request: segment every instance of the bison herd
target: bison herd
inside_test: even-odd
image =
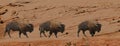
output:
[[[43,34],[46,38],[47,37],[45,33],[48,32],[49,34],[48,38],[49,36],[50,38],[53,33],[57,39],[57,35],[60,31],[62,34],[65,30],[65,24],[62,23],[58,21],[46,21],[46,22],[39,24],[40,37],[42,37]],[[7,32],[9,36],[11,39],[10,31],[18,31],[19,32],[19,36],[21,39],[21,34],[25,35],[28,39],[28,37],[27,32],[31,32],[30,33],[34,31],[34,27],[33,24],[29,23],[22,23],[18,21],[10,21],[10,22],[6,24],[4,35],[5,36]],[[77,33],[78,38],[79,36],[79,35],[80,32],[81,30],[86,37],[85,32],[86,31],[90,31],[88,32],[92,35],[90,36],[94,36],[96,32],[100,32],[101,30],[102,25],[97,21],[87,21],[89,20],[81,22],[78,26],[78,31],[76,31]]]

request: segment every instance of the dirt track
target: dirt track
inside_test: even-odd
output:
[[[64,46],[68,43],[70,42],[72,44],[71,46],[105,46],[119,46],[120,44],[120,32],[117,30],[120,30],[120,22],[118,22],[120,19],[120,6],[119,0],[108,0],[110,1],[104,0],[100,0],[102,1],[96,0],[91,0],[93,1],[85,0],[39,0],[41,1],[35,0],[23,0],[25,1],[17,0],[0,0],[0,13],[2,20],[6,21],[5,22],[4,24],[0,24],[1,27],[0,28],[1,29],[0,32],[1,39],[0,40],[0,46]],[[13,19],[10,19],[15,17],[17,16],[21,18],[21,19],[25,19],[30,21],[30,23],[33,23],[35,27],[34,31],[32,33],[28,33],[29,37],[30,38],[26,38],[23,34],[21,39],[18,36],[18,32],[12,32],[11,34],[12,38],[9,38],[7,34],[6,33],[6,37],[3,37],[4,28],[6,24],[7,23],[11,20]],[[65,32],[62,34],[63,33],[58,33],[58,38],[55,38],[55,37],[53,34],[51,38],[41,37],[39,35],[38,25],[44,22],[50,20],[56,20],[61,22],[65,24],[66,26]],[[82,32],[80,32],[80,37],[77,37],[77,25],[83,21],[88,20],[95,20],[97,19],[102,25],[102,29],[100,33],[96,33],[95,36],[96,37],[91,37],[89,33],[90,32],[86,32],[87,38],[83,36]],[[65,35],[66,32],[68,32],[68,35]],[[49,34],[47,33],[46,33],[47,35]],[[5,10],[7,9],[8,11]]]

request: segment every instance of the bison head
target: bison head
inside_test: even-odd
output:
[[[97,24],[96,28],[97,32],[100,32],[101,30],[102,25],[101,24]]]
[[[65,30],[65,25],[63,24],[61,24],[60,30],[62,34]]]
[[[30,34],[34,29],[34,28],[32,24],[28,24],[27,27],[28,27]]]
[[[95,31],[93,30],[91,30],[90,33],[92,37],[95,35]]]

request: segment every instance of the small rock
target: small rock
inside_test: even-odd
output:
[[[3,20],[0,20],[0,24],[3,24],[4,23]]]
[[[118,30],[119,31],[120,33],[120,30]]]
[[[66,35],[68,35],[68,32],[66,32]]]
[[[116,20],[114,18],[111,20]]]
[[[120,20],[116,21],[119,23],[120,23]]]

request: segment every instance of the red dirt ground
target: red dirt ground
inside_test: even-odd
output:
[[[23,0],[0,0],[0,16],[1,18],[5,23],[1,24],[0,25],[0,46],[119,46],[120,44],[120,31],[119,33],[120,27],[120,22],[117,21],[120,21],[120,1],[118,0],[90,0],[92,1],[88,0]],[[12,38],[9,38],[7,33],[5,37],[3,37],[3,36],[5,28],[5,25],[12,20],[12,18],[16,17],[17,16],[21,18],[19,19],[24,19],[33,24],[34,24],[35,27],[33,32],[32,33],[28,33],[29,37],[30,38],[26,38],[23,34],[21,39],[18,36],[18,32],[12,32],[11,34]],[[65,24],[66,26],[65,32],[62,34],[63,33],[58,33],[58,38],[55,38],[55,37],[53,34],[50,38],[46,37],[40,37],[39,32],[39,24],[43,23],[44,22],[49,20],[54,20],[59,21]],[[89,20],[96,20],[96,19],[102,24],[102,28],[101,32],[97,33],[96,33],[94,37],[91,37],[88,31],[86,33],[87,37],[84,37],[84,36],[81,31],[80,33],[80,37],[77,37],[77,29],[78,24],[82,22],[82,21]],[[68,33],[67,35],[65,34],[66,32]],[[46,33],[47,35],[49,34],[47,33]]]

